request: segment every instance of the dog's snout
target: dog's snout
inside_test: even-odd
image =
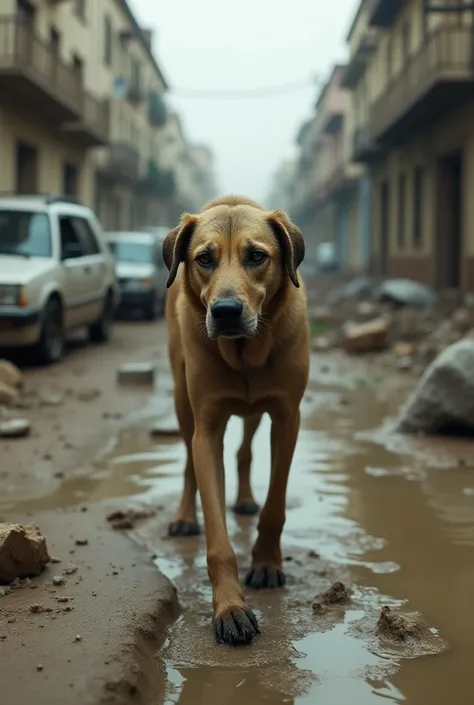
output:
[[[243,310],[243,305],[241,301],[233,298],[223,298],[215,301],[211,307],[211,314],[216,321],[235,321],[241,317]]]

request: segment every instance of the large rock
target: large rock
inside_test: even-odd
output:
[[[20,389],[23,385],[24,378],[22,373],[15,365],[10,362],[6,360],[0,360],[0,382],[14,389]]]
[[[375,297],[380,301],[389,302],[398,306],[411,306],[417,308],[433,308],[437,301],[437,297],[432,289],[418,282],[407,279],[390,279],[382,283],[378,289]]]
[[[435,434],[474,435],[474,339],[463,339],[443,351],[428,367],[414,392],[400,413],[397,423],[397,431],[411,433],[423,432],[429,434]]]
[[[347,352],[354,353],[373,352],[382,350],[387,347],[389,327],[388,322],[381,317],[359,325],[353,325],[346,327],[344,335],[344,347]]]
[[[23,526],[16,524],[0,523],[0,583],[9,583],[16,579],[36,576],[40,574],[45,566],[50,560],[45,538],[36,525],[29,525]]]
[[[349,300],[357,300],[369,298],[371,297],[375,286],[374,280],[366,276],[357,276],[342,287],[331,293],[328,298],[328,303],[332,305]]]
[[[9,405],[16,399],[17,395],[17,391],[12,387],[1,381],[0,382],[0,405]]]

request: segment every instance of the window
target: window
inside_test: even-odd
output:
[[[95,255],[101,252],[96,236],[89,223],[85,218],[75,217],[72,220],[73,225],[83,247],[85,256]]]
[[[61,243],[61,259],[66,260],[80,258],[85,256],[85,252],[74,226],[71,218],[66,216],[61,216],[59,219],[60,237]]]
[[[86,9],[86,0],[74,0],[74,10],[77,16],[82,19],[85,19]]]
[[[112,66],[113,56],[113,30],[111,20],[109,16],[105,14],[104,19],[104,54],[103,58],[105,66]]]
[[[400,174],[398,182],[398,228],[397,233],[398,249],[404,249],[405,245],[406,210],[406,178],[404,174]]]
[[[65,195],[72,196],[77,196],[78,188],[78,169],[75,164],[65,163],[63,169],[63,191]]]
[[[131,81],[130,79],[131,86],[138,90],[141,85],[141,63],[137,60],[133,59],[131,65]]]
[[[153,261],[153,250],[151,246],[143,243],[121,240],[112,241],[114,240],[108,242],[109,247],[117,261],[121,262],[136,263],[149,263]]]
[[[60,53],[60,49],[61,37],[59,32],[52,26],[50,29],[50,43],[52,50],[53,54],[58,57]]]
[[[421,167],[417,167],[414,172],[413,205],[413,244],[417,247],[421,247],[423,243],[423,218],[424,184],[424,169]]]
[[[411,38],[410,25],[408,20],[404,23],[402,32],[403,50],[403,55],[405,59],[409,57],[411,48],[410,45]]]
[[[80,58],[77,54],[73,54],[72,61],[72,65],[74,73],[81,85],[82,85],[83,81],[84,69],[84,63],[81,57]]]
[[[387,78],[390,78],[392,74],[392,42],[391,37],[387,37],[386,46],[386,66]]]
[[[28,257],[52,257],[52,248],[49,218],[47,213],[23,211],[6,211],[0,211],[0,254],[7,255]]]

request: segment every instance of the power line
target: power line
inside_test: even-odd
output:
[[[170,92],[179,97],[216,100],[230,100],[255,99],[278,96],[292,93],[309,87],[313,87],[321,82],[318,77],[315,77],[279,85],[258,87],[251,89],[199,89],[179,87],[174,88],[170,87]]]

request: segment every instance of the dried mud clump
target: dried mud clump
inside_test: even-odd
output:
[[[316,596],[312,604],[313,612],[322,614],[327,611],[329,607],[343,605],[348,603],[350,599],[350,595],[346,586],[341,582],[336,582],[326,591]]]
[[[45,538],[38,527],[34,525],[21,526],[16,524],[2,523],[0,527],[0,583],[12,583],[15,579],[35,576],[39,575],[50,560]]]
[[[410,641],[421,641],[433,636],[428,626],[415,616],[405,615],[394,612],[389,606],[383,606],[377,624],[377,635],[389,640],[404,643]]]
[[[113,530],[122,530],[133,529],[137,521],[147,519],[155,516],[156,512],[151,509],[131,509],[113,511],[106,517]]]

